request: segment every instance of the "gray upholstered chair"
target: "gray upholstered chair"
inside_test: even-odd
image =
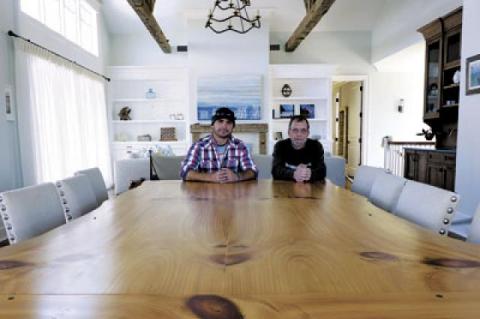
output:
[[[356,171],[351,189],[354,192],[366,197],[370,196],[371,189],[375,180],[379,175],[386,174],[386,171],[382,168],[373,167],[364,165],[361,165]]]
[[[82,174],[80,174],[73,177],[70,177],[56,182],[57,190],[61,198],[61,201],[64,209],[65,217],[67,222],[90,212],[99,206],[96,198],[87,176]]]
[[[425,184],[413,181],[407,181],[403,189],[393,213],[417,224],[435,231],[442,235],[446,235],[456,212],[456,207],[459,200],[459,195],[442,189]]]
[[[373,183],[371,191],[369,197],[369,201],[375,205],[387,211],[392,212],[394,208],[395,208],[401,193],[407,180],[404,178],[390,174],[379,174]]]
[[[480,204],[477,208],[470,226],[468,235],[467,240],[468,241],[476,243],[480,243]]]
[[[10,244],[14,244],[44,233],[52,229],[65,223],[64,212],[54,183],[45,183],[38,185],[32,186],[10,191],[0,194],[0,211]]]
[[[271,170],[272,172],[272,161],[273,159],[271,155],[266,155],[256,154],[252,156],[252,158],[257,167],[258,173],[257,178],[260,179],[271,179],[272,177]]]
[[[82,174],[87,176],[93,191],[96,197],[98,205],[100,205],[106,200],[108,200],[108,192],[100,169],[95,167],[89,169],[81,170],[75,173],[75,176]]]
[[[114,184],[115,182],[114,191],[116,195],[117,195],[128,190],[130,185],[131,181],[143,179],[148,180],[150,179],[149,160],[148,158],[142,158],[138,159],[127,159],[119,160],[115,161],[114,168]]]
[[[155,172],[156,176],[159,180],[181,180],[180,174],[181,162],[186,157],[182,156],[163,156],[158,153],[153,153],[151,156],[151,163],[152,167]]]
[[[345,187],[345,164],[346,162],[344,158],[339,156],[333,156],[325,154],[324,160],[326,167],[326,178],[336,185],[341,187]]]

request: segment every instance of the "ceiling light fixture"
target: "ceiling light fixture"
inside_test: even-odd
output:
[[[253,28],[259,28],[261,27],[259,11],[254,18],[250,18],[246,8],[251,5],[251,0],[215,0],[213,10],[209,11],[208,19],[205,25],[206,28],[209,28],[213,31],[218,34],[228,31],[233,31],[237,33],[244,34],[251,30]],[[213,14],[217,14],[216,18]]]

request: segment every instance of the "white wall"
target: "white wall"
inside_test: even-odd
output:
[[[18,144],[17,122],[6,121],[5,112],[4,90],[7,85],[14,88],[13,47],[12,39],[6,34],[10,29],[15,30],[14,8],[15,0],[2,0],[0,3],[0,192],[11,189],[16,188],[21,186],[21,175],[19,165],[20,160]]]
[[[421,34],[416,31],[420,27],[462,5],[462,0],[387,0],[383,11],[372,33],[372,62],[374,63],[394,53],[412,45],[423,39]]]
[[[416,136],[416,133],[421,132],[422,128],[429,128],[423,122],[424,73],[425,49],[424,45],[417,44],[393,55],[381,61],[377,64],[379,71],[371,73],[369,77],[369,107],[365,113],[367,125],[363,136],[367,140],[366,159],[366,164],[376,166],[383,166],[384,151],[381,147],[381,141],[384,136],[389,135],[396,141],[414,141],[418,140],[425,141],[423,137]],[[396,110],[400,99],[404,99],[404,112],[400,113]]]
[[[292,33],[275,33],[271,34],[270,43],[281,45],[281,51],[270,51],[270,64],[325,64],[338,65],[335,75],[350,75],[367,74],[372,70],[371,61],[371,32],[314,32],[307,37],[294,52],[285,52],[284,45]]]
[[[154,65],[179,66],[185,66],[187,63],[187,56],[189,53],[176,52],[176,46],[172,46],[172,54],[165,54],[147,31],[145,29],[144,33],[136,35],[122,35],[120,34],[112,35],[111,40],[111,47],[109,60],[109,64],[113,66],[123,66],[127,65],[136,66]]]
[[[462,35],[462,75],[461,79],[459,117],[457,147],[456,182],[456,190],[461,196],[459,209],[464,213],[472,215],[480,199],[479,193],[480,187],[480,151],[478,139],[479,131],[478,126],[480,122],[480,94],[467,96],[465,94],[465,76],[466,58],[480,53],[480,43],[479,39],[480,21],[477,16],[480,11],[480,1],[476,0],[464,0]]]

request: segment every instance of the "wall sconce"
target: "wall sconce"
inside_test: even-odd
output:
[[[398,102],[397,106],[397,110],[399,113],[403,113],[404,109],[404,99],[400,99]]]

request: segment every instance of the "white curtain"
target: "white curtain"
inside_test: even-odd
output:
[[[54,181],[70,176],[77,170],[92,167],[99,167],[108,186],[112,184],[105,90],[105,84],[103,79],[68,62],[42,49],[18,39],[16,43],[17,55],[17,75],[22,72],[20,88],[25,92],[23,110],[24,118],[29,125],[19,125],[20,137],[30,145],[31,154],[22,153],[22,157],[27,156],[34,172],[24,172],[24,176],[31,175],[35,183]],[[22,165],[24,171],[29,169],[26,165]]]

